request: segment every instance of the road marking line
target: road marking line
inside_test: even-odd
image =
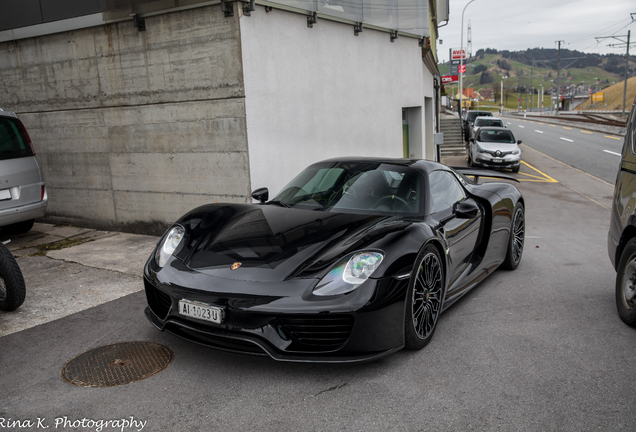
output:
[[[511,125],[512,123],[511,122],[507,122],[507,124]]]
[[[533,121],[528,121],[531,123],[536,123]]]
[[[535,132],[543,134],[543,132],[539,130],[535,130]]]
[[[527,163],[523,161],[520,162],[537,172],[543,176],[543,178],[539,180],[525,179],[518,179],[521,181],[539,182],[558,183],[558,181],[556,180]],[[524,173],[519,173],[532,177],[538,177],[533,175]]]
[[[562,140],[564,140],[569,142],[573,142],[573,140],[562,137],[559,138]]]
[[[619,156],[623,156],[619,153],[614,152],[607,150],[603,150],[604,152],[614,155]]]
[[[582,130],[580,130],[580,132],[588,134],[593,134],[593,132],[586,131]]]
[[[574,170],[582,174],[602,183],[609,186],[614,187],[614,184],[606,181],[600,178],[581,170],[570,165],[531,147],[527,147],[527,151],[532,151],[541,155],[549,159],[566,167]],[[582,195],[587,198],[589,198],[586,195]],[[606,206],[601,205],[602,207],[607,208]],[[574,192],[581,193],[576,191]]]
[[[563,127],[563,128],[568,130],[572,130],[572,128],[567,127]]]
[[[525,128],[525,127],[521,125],[517,125],[521,128]]]
[[[622,140],[622,138],[611,136],[605,135],[604,137],[617,140]]]
[[[556,127],[556,125],[551,124],[548,126],[552,127]]]
[[[539,122],[538,123],[538,124],[542,125],[545,123]]]

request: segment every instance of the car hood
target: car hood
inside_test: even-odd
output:
[[[272,205],[234,204],[216,204],[199,207],[187,214],[178,221],[186,230],[182,248],[176,253],[176,257],[192,270],[227,279],[254,281],[280,281],[295,277],[321,277],[336,261],[357,250],[377,246],[378,241],[397,231],[403,230],[411,224],[401,218],[374,215],[327,212],[284,208]],[[236,263],[240,263],[237,269],[230,269]]]
[[[485,142],[477,141],[477,144],[483,149],[489,151],[494,151],[499,150],[503,152],[510,152],[518,149],[518,145],[515,143],[503,143]]]

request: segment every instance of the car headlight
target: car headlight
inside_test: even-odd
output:
[[[320,281],[313,290],[313,294],[319,296],[326,296],[344,294],[354,290],[369,278],[382,262],[383,258],[383,253],[371,251],[357,253],[350,257],[342,260],[326,275]]]
[[[171,255],[174,253],[185,234],[185,229],[180,226],[175,226],[169,230],[169,231],[157,248],[155,252],[155,260],[159,267],[163,267],[166,263]]]
[[[482,153],[486,152],[485,151],[484,149],[477,144],[475,144],[477,152]]]
[[[517,155],[520,154],[520,150],[516,149],[517,150],[513,150],[512,153],[513,155]]]

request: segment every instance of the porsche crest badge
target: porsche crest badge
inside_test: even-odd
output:
[[[230,268],[232,269],[230,270],[235,270],[239,268],[242,264],[241,262],[235,262]]]

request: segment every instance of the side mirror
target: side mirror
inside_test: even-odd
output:
[[[251,195],[252,198],[261,202],[262,203],[264,203],[268,200],[269,196],[268,188],[264,187],[265,188],[260,188],[253,191]]]
[[[517,142],[518,145],[522,144],[522,142],[523,141],[519,140]]]
[[[471,199],[468,199],[464,201],[457,204],[456,205],[454,213],[455,213],[456,217],[463,219],[471,219],[477,217],[480,213],[479,207],[475,201]]]

